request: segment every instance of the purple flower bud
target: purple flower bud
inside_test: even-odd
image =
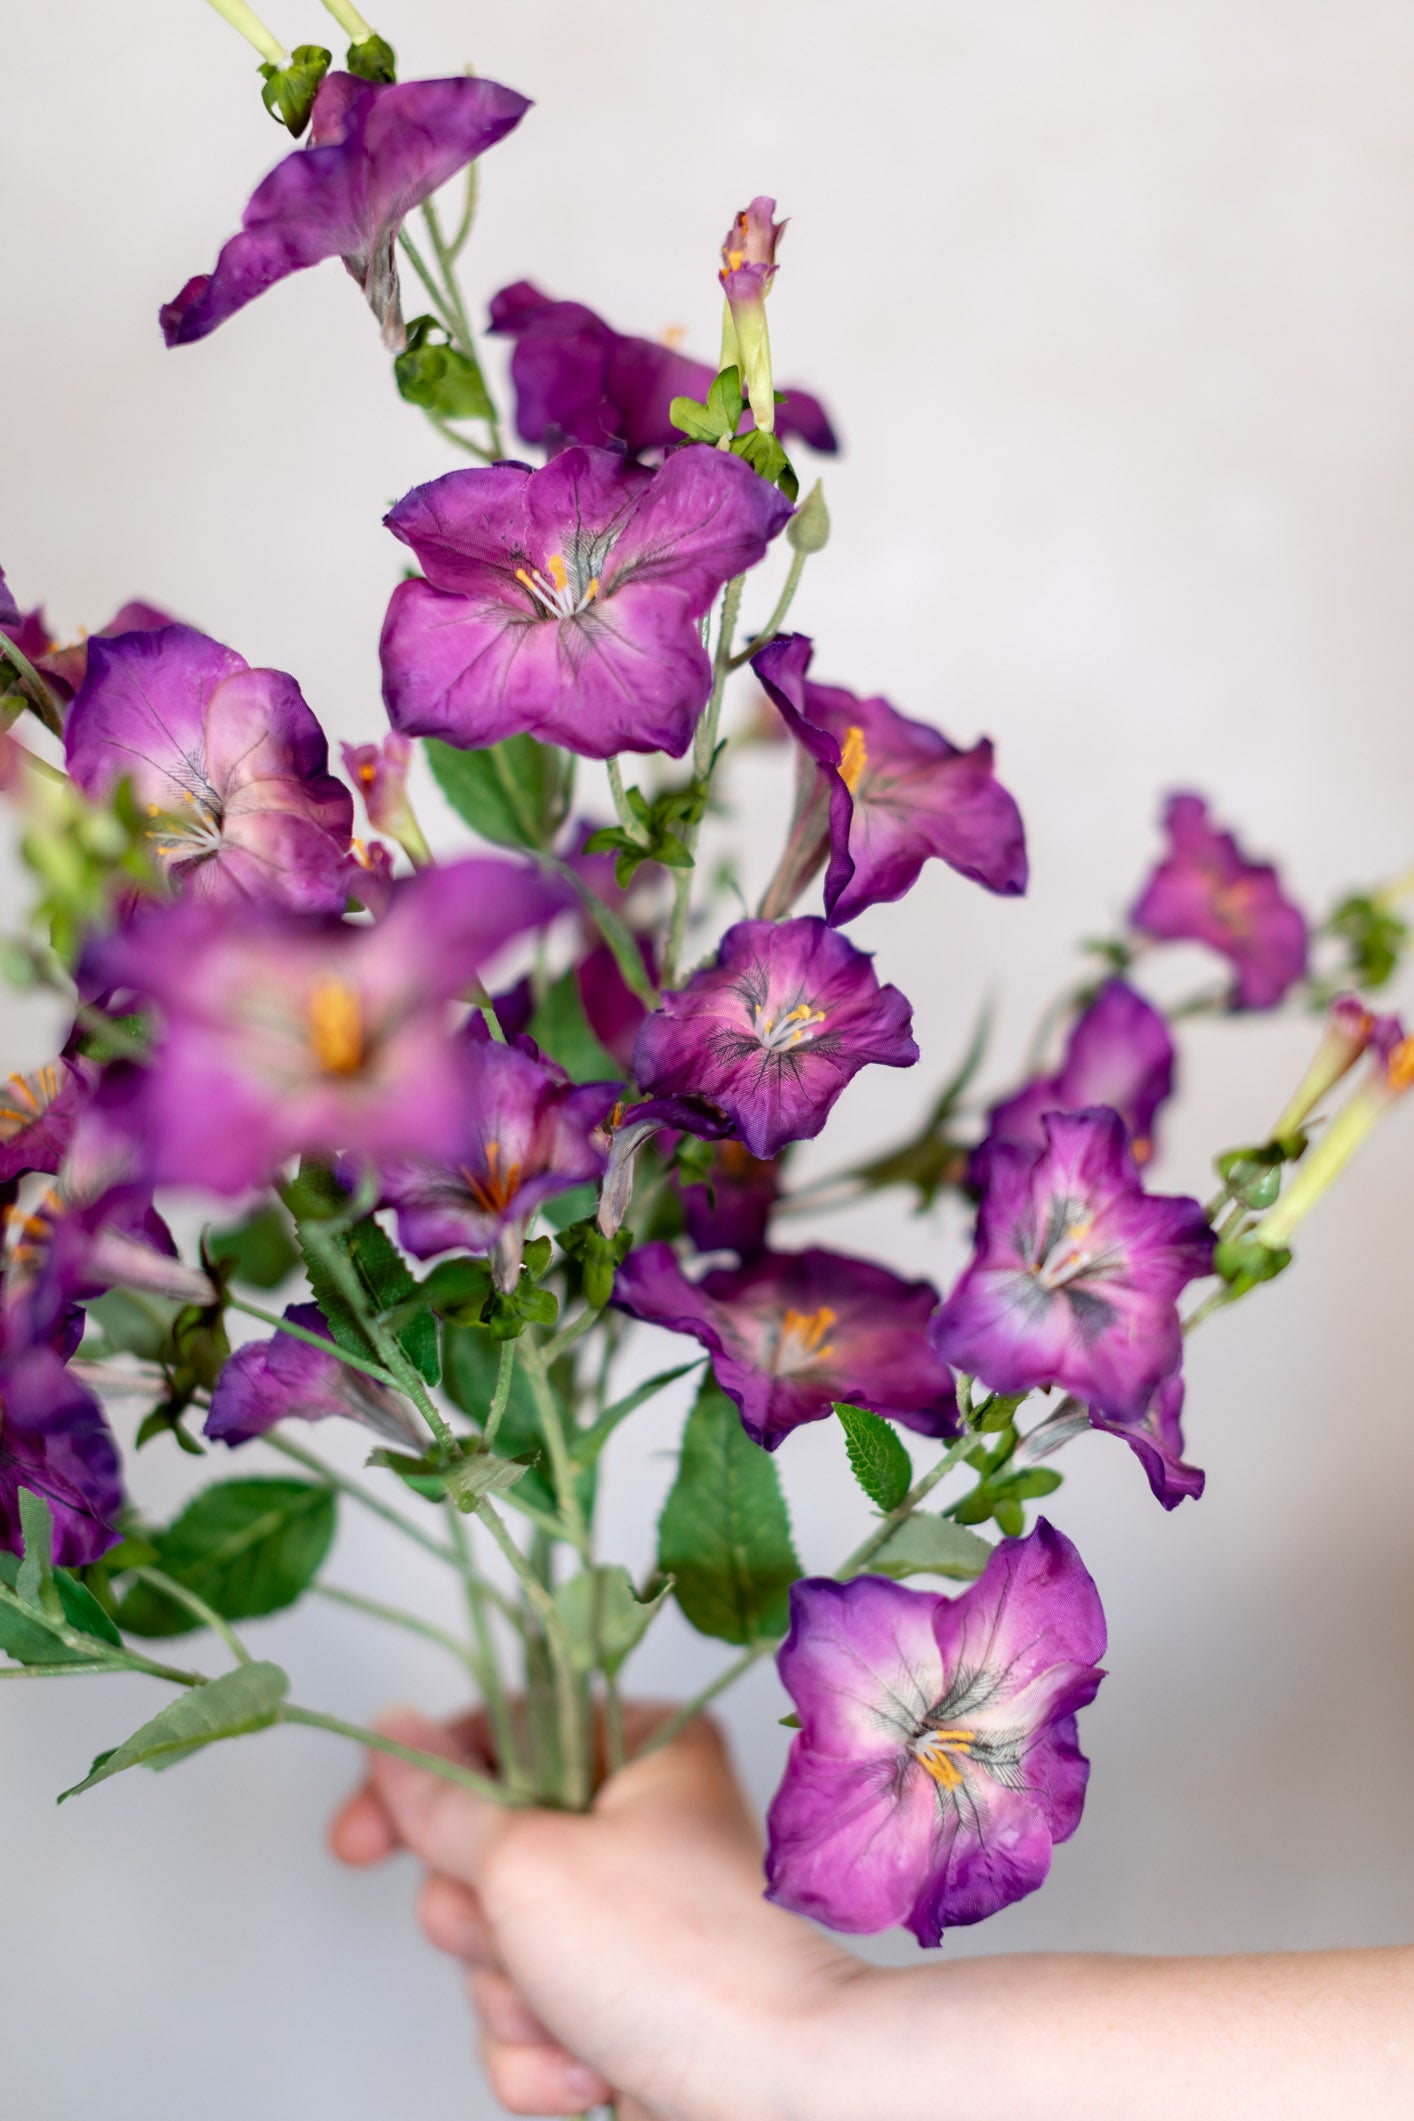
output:
[[[622,750],[684,752],[711,690],[711,667],[696,624],[725,582],[756,563],[791,512],[785,498],[737,457],[697,444],[678,451],[655,473],[610,451],[571,448],[537,471],[512,463],[448,474],[407,494],[385,521],[418,558],[427,577],[401,582],[390,602],[381,640],[385,703],[394,728],[474,749],[524,731],[589,757],[605,758]]]
[[[161,312],[160,323],[168,346],[199,340],[279,279],[328,258],[339,257],[362,288],[392,348],[404,342],[394,250],[398,233],[411,211],[516,125],[529,105],[527,99],[492,81],[474,77],[375,85],[337,71],[326,76],[314,100],[308,145],[286,157],[258,186],[243,214],[242,230],[225,244],[213,273],[195,276]]]
[[[1129,917],[1132,927],[1161,941],[1202,942],[1227,957],[1237,971],[1230,1006],[1239,1010],[1273,1008],[1307,971],[1308,930],[1303,913],[1284,895],[1277,872],[1271,865],[1248,860],[1233,837],[1210,823],[1205,801],[1193,793],[1171,795],[1164,815],[1170,850],[1148,880]]]
[[[722,267],[719,277],[727,302],[721,357],[721,368],[737,366],[743,395],[748,399],[758,428],[769,434],[775,426],[774,388],[765,303],[777,270],[775,253],[786,223],[774,223],[775,200],[762,196],[736,215],[722,247]]]
[[[358,788],[371,827],[401,842],[410,823],[416,828],[407,794],[406,780],[414,749],[409,738],[391,732],[381,744],[340,745],[345,771]]]
[[[14,1345],[13,1339],[0,1356],[0,1547],[16,1554],[24,1550],[18,1498],[22,1488],[40,1496],[50,1508],[54,1526],[53,1560],[66,1567],[83,1566],[100,1558],[121,1536],[114,1523],[124,1503],[118,1453],[98,1403],[48,1345]]]
[[[913,1590],[883,1578],[805,1579],[791,1586],[791,1630],[778,1655],[779,1671],[802,1720],[768,1817],[767,1898],[840,1931],[865,1934],[904,1924],[924,1946],[937,1945],[948,1925],[974,1923],[1039,1888],[1049,1871],[1053,1846],[1074,1833],[1082,1812],[1089,1764],[1077,1748],[1076,1715],[1097,1693],[1107,1632],[1098,1594],[1073,1545],[1042,1518],[1028,1538],[1000,1541],[978,1580],[956,1596]]]
[[[1178,1370],[1182,1345],[1177,1298],[1187,1283],[1211,1272],[1213,1238],[1198,1202],[1184,1197],[1145,1195],[1118,1113],[1097,1107],[1084,1112],[1044,1114],[1042,1148],[999,1140],[991,1148],[973,1259],[935,1317],[933,1332],[940,1355],[999,1393],[1016,1393],[1058,1383],[1114,1421],[1139,1424],[1159,1383]]]
[[[789,1142],[817,1135],[846,1084],[869,1061],[897,1067],[915,1063],[919,1053],[911,1034],[911,1006],[896,987],[879,985],[870,958],[816,917],[777,923],[763,920],[739,922],[723,937],[715,963],[696,971],[683,989],[663,995],[662,1007],[647,1017],[635,1044],[634,1071],[641,1086],[651,1094],[702,1097],[726,1112],[752,1155],[768,1160]]]
[[[772,641],[751,666],[803,751],[801,785],[788,848],[764,910],[782,915],[829,854],[825,886],[826,913],[832,925],[843,925],[870,905],[900,899],[911,888],[928,858],[941,858],[958,872],[1005,896],[1021,893],[1028,881],[1024,829],[1015,801],[994,777],[990,740],[960,752],[935,727],[905,718],[880,697],[861,699],[846,690],[807,681],[813,644],[801,634]]]
[[[326,1354],[291,1335],[277,1331],[270,1339],[245,1343],[228,1359],[213,1391],[204,1431],[207,1437],[233,1447],[258,1437],[286,1419],[314,1421],[336,1416],[355,1420],[397,1446],[421,1448],[422,1434],[402,1399],[331,1353]],[[324,1317],[315,1303],[286,1306],[284,1319],[332,1343]]]
[[[712,1270],[696,1283],[687,1279],[668,1244],[654,1243],[632,1251],[616,1276],[613,1302],[639,1319],[694,1336],[709,1351],[717,1381],[738,1406],[748,1436],[772,1450],[798,1425],[828,1417],[836,1401],[847,1401],[934,1437],[956,1433],[956,1395],[951,1374],[930,1345],[927,1325],[938,1298],[931,1283],[905,1281],[877,1263],[813,1249],[797,1254],[762,1253],[740,1268]]]
[[[252,669],[237,653],[183,625],[89,641],[86,674],[64,728],[70,776],[89,797],[104,800],[124,778],[152,819],[151,839],[173,882],[195,898],[225,902],[266,901],[308,910],[339,910],[345,905],[352,804],[348,791],[328,773],[327,741],[294,680],[282,672]]]

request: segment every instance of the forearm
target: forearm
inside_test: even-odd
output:
[[[1414,1948],[1232,1958],[1170,1959],[1067,1955],[983,1958],[902,1971],[860,1970],[827,1999],[799,2042],[804,2075],[779,2091],[781,2116],[809,2114],[814,2121],[891,2121],[929,2087],[929,2105],[1006,2115],[1008,2121],[1188,2121],[1202,2112],[1234,2121],[1330,2121],[1334,2114],[1360,2114],[1363,2121],[1406,2121],[1414,2111]]]

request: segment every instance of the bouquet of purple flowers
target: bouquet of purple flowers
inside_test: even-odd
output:
[[[287,1722],[400,1754],[506,1804],[584,1808],[624,1760],[623,1669],[666,1602],[731,1653],[710,1685],[657,1726],[656,1746],[758,1659],[775,1655],[796,1735],[769,1818],[770,1897],[845,1932],[905,1926],[926,1946],[1036,1889],[1081,1816],[1088,1770],[1076,1723],[1101,1681],[1105,1616],[1075,1545],[1033,1506],[1060,1490],[1059,1453],[1089,1428],[1126,1441],[1163,1510],[1203,1493],[1182,1437],[1185,1335],[1286,1269],[1297,1225],[1414,1078],[1414,1040],[1370,1002],[1401,963],[1400,883],[1350,894],[1316,922],[1191,792],[1168,798],[1162,852],[1118,933],[1092,943],[1001,1098],[977,1101],[986,1019],[892,1149],[803,1182],[791,1167],[862,1068],[918,1066],[909,999],[849,937],[864,909],[902,900],[930,860],[1002,897],[1027,888],[1025,828],[986,738],[962,745],[883,699],[823,681],[790,605],[831,520],[791,456],[838,448],[821,399],[775,383],[768,315],[783,225],[764,196],[735,215],[722,248],[720,357],[703,363],[518,281],[490,297],[490,332],[510,341],[515,433],[543,462],[509,457],[457,272],[474,223],[479,159],[526,116],[526,97],[478,76],[400,82],[392,49],[346,0],[324,1],[351,41],[343,71],[321,46],[286,52],[240,0],[212,2],[260,50],[263,102],[300,144],[256,187],[237,233],[161,312],[169,347],[200,340],[290,272],[340,258],[377,317],[397,389],[464,462],[402,497],[384,519],[412,563],[391,594],[379,644],[387,738],[343,749],[343,781],[298,683],[143,602],[67,647],[0,582],[0,777],[37,890],[3,943],[9,978],[63,995],[70,1031],[51,1065],[10,1077],[0,1110],[0,1646],[15,1674],[145,1673],[171,1686],[170,1700],[64,1793]],[[493,1741],[482,1770],[304,1706],[240,1630],[317,1589],[341,1508],[369,1509],[440,1560],[465,1590],[464,1639],[364,1592],[332,1596],[444,1642],[475,1678]],[[1245,1141],[1218,1154],[1206,1202],[1146,1187],[1185,1018],[1309,1009],[1311,1065]],[[889,1189],[972,1219],[972,1257],[949,1289],[785,1235],[803,1214]],[[675,1388],[688,1411],[650,1575],[638,1581],[598,1545],[595,1503],[619,1426]],[[802,1575],[775,1455],[810,1422],[831,1423],[870,1516],[832,1576]],[[754,911],[706,861],[734,765],[767,741],[790,747],[796,791],[773,872]],[[213,1478],[167,1523],[132,1493],[107,1403],[138,1398],[127,1465],[150,1443],[215,1458],[259,1440],[282,1470]],[[408,792],[416,742],[477,850],[435,861]],[[1170,943],[1200,944],[1224,963],[1218,980],[1163,1006],[1140,979]],[[362,1478],[332,1468],[307,1439],[329,1417],[370,1430]],[[646,1379],[625,1356],[635,1320],[681,1337],[681,1359]],[[202,1668],[169,1661],[177,1637],[208,1635]]]

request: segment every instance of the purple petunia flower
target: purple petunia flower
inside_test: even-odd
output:
[[[290,1155],[348,1153],[377,1161],[406,1156],[435,1158],[453,1152],[462,1131],[470,1041],[453,1036],[448,1010],[505,941],[543,918],[546,889],[535,872],[516,863],[474,858],[393,883],[388,912],[372,926],[256,908],[219,909],[192,903],[155,908],[92,948],[82,970],[91,981],[156,1004],[163,1027],[149,1066],[110,1070],[101,1094],[110,1122],[143,1142],[152,1183],[199,1184],[228,1195],[260,1182]]]
[[[933,1437],[956,1433],[958,1411],[952,1377],[931,1346],[927,1329],[938,1295],[927,1281],[907,1282],[876,1263],[814,1249],[797,1254],[763,1253],[739,1268],[713,1270],[695,1284],[684,1275],[670,1246],[656,1242],[633,1251],[616,1274],[613,1303],[641,1320],[692,1335],[709,1351],[718,1384],[739,1407],[747,1435],[769,1450],[804,1422],[827,1418],[836,1401],[848,1401]]]
[[[416,554],[428,578],[400,583],[390,602],[381,640],[385,705],[394,728],[474,749],[524,731],[596,759],[624,750],[684,752],[711,688],[711,668],[696,625],[725,581],[755,564],[792,511],[782,495],[739,459],[699,444],[680,450],[654,473],[609,451],[571,448],[537,471],[512,463],[450,473],[409,493],[384,520]]]
[[[1024,830],[1016,802],[993,776],[993,746],[985,738],[969,751],[958,751],[937,729],[901,715],[880,697],[861,699],[846,690],[807,681],[813,645],[805,635],[790,635],[771,642],[751,666],[804,752],[790,840],[767,909],[784,913],[827,857],[825,904],[832,925],[842,925],[870,905],[899,899],[913,886],[926,860],[935,857],[994,892],[1010,896],[1024,891],[1028,874]]]
[[[340,745],[345,772],[358,786],[371,827],[401,841],[407,836],[410,824],[414,833],[418,830],[410,805],[406,784],[413,753],[412,740],[391,732],[380,744]]]
[[[1135,1163],[1146,1164],[1154,1154],[1153,1126],[1157,1111],[1172,1093],[1175,1051],[1165,1018],[1123,980],[1108,980],[1073,1025],[1060,1066],[1053,1073],[1035,1079],[990,1109],[987,1137],[974,1156],[971,1175],[975,1184],[986,1185],[986,1164],[993,1143],[1003,1140],[1039,1146],[1044,1143],[1043,1114],[1105,1106],[1119,1113],[1125,1125]]]
[[[0,1185],[30,1172],[57,1173],[70,1147],[77,1122],[91,1094],[97,1071],[93,1065],[67,1055],[28,1073],[11,1073],[0,1086]]]
[[[717,1149],[709,1176],[703,1182],[677,1183],[688,1234],[697,1251],[733,1250],[744,1260],[752,1258],[764,1249],[770,1218],[779,1193],[783,1158],[764,1160],[754,1157],[739,1141],[724,1140]]]
[[[1153,872],[1130,914],[1130,926],[1161,941],[1193,941],[1205,944],[1229,958],[1237,973],[1229,1005],[1238,1010],[1272,1008],[1307,971],[1308,927],[1301,910],[1285,896],[1275,867],[1247,859],[1232,836],[1210,824],[1205,800],[1193,793],[1171,795],[1163,818],[1169,841],[1169,853]]]
[[[307,146],[286,156],[257,188],[244,211],[241,232],[225,243],[213,273],[194,276],[159,314],[168,346],[199,340],[282,277],[337,256],[362,288],[391,348],[404,343],[394,245],[407,216],[467,164],[506,135],[529,107],[528,99],[492,81],[474,77],[375,85],[343,72],[328,73],[314,99]]]
[[[510,375],[516,395],[516,429],[524,442],[553,450],[574,443],[603,446],[621,442],[632,455],[681,446],[682,434],[672,424],[669,407],[676,396],[704,403],[717,371],[707,364],[686,357],[668,344],[620,334],[584,304],[550,299],[527,281],[503,288],[491,303],[491,331],[515,341]],[[797,436],[821,453],[835,454],[839,443],[820,400],[798,388],[789,388],[776,411],[776,433],[784,438]]]
[[[727,1112],[752,1155],[768,1160],[789,1142],[817,1135],[846,1084],[868,1062],[907,1067],[919,1058],[911,1032],[911,1005],[896,987],[879,985],[870,959],[816,917],[777,923],[759,920],[736,923],[723,938],[715,962],[695,973],[683,989],[663,995],[661,1008],[647,1017],[634,1046],[634,1072],[645,1092],[703,1097]]]
[[[86,795],[103,800],[123,778],[153,818],[153,843],[174,882],[197,899],[271,902],[307,910],[342,910],[347,897],[353,806],[349,791],[329,774],[326,738],[292,678],[278,671],[251,668],[240,655],[189,627],[171,625],[88,643],[87,673],[65,724],[65,747],[69,773]]]
[[[1026,1434],[1008,1465],[1016,1471],[1041,1462],[1089,1427],[1125,1441],[1141,1463],[1155,1498],[1169,1511],[1185,1499],[1201,1497],[1206,1483],[1205,1472],[1184,1460],[1184,1441],[1181,1418],[1185,1393],[1183,1379],[1176,1371],[1161,1382],[1141,1416],[1134,1422],[1113,1420],[1069,1395]]]
[[[1097,1692],[1107,1632],[1098,1593],[1073,1544],[1042,1518],[1028,1538],[1000,1541],[978,1580],[956,1596],[912,1590],[883,1578],[805,1579],[791,1586],[791,1630],[777,1657],[780,1673],[802,1720],[768,1817],[767,1898],[838,1930],[864,1934],[906,1925],[924,1947],[937,1945],[948,1925],[974,1923],[1037,1889],[1048,1876],[1053,1847],[1079,1826],[1089,1768],[1077,1745],[1076,1715]]]
[[[467,1057],[465,1102],[456,1143],[443,1160],[397,1159],[382,1166],[382,1199],[397,1209],[399,1236],[405,1248],[421,1259],[454,1249],[490,1254],[499,1287],[515,1287],[526,1229],[539,1205],[572,1186],[601,1176],[607,1164],[609,1141],[604,1128],[621,1086],[614,1083],[571,1084],[560,1069],[543,1061],[528,1040],[529,1050],[475,1040]]]
[[[23,1488],[43,1498],[53,1514],[53,1560],[68,1568],[98,1560],[121,1536],[115,1522],[124,1502],[118,1452],[96,1399],[70,1372],[54,1349],[41,1344],[14,1344],[13,1337],[0,1356],[0,1548],[16,1554],[24,1551],[18,1495]]]
[[[278,1331],[268,1340],[245,1343],[229,1357],[213,1390],[204,1430],[206,1437],[233,1447],[258,1437],[286,1419],[315,1421],[337,1416],[355,1420],[395,1444],[420,1448],[421,1432],[402,1399],[331,1352],[326,1354],[293,1336]],[[315,1303],[286,1306],[284,1319],[333,1343],[324,1316]]]
[[[933,1330],[940,1355],[999,1393],[1015,1393],[1058,1383],[1115,1421],[1139,1424],[1157,1385],[1178,1368],[1182,1346],[1176,1298],[1189,1282],[1210,1272],[1214,1241],[1198,1202],[1182,1196],[1146,1196],[1117,1113],[1098,1107],[1074,1114],[1048,1113],[1043,1117],[1044,1147],[1001,1141],[992,1146],[973,1259],[937,1314]]]

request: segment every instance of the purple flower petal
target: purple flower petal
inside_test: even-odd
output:
[[[373,86],[344,73],[329,74],[314,99],[309,145],[287,156],[258,186],[243,215],[242,231],[224,245],[213,273],[195,276],[160,313],[168,346],[199,340],[282,277],[331,257],[340,257],[361,286],[391,341],[401,339],[394,247],[401,224],[415,207],[514,127],[529,106],[527,99],[492,81],[471,77]]]
[[[1105,1106],[1119,1113],[1126,1125],[1131,1153],[1138,1164],[1148,1163],[1154,1152],[1154,1119],[1172,1092],[1176,1051],[1165,1018],[1125,982],[1114,979],[1106,982],[1072,1028],[1059,1070],[1035,1079],[990,1109],[987,1137],[972,1161],[971,1182],[984,1188],[990,1145],[999,1139],[1042,1147],[1045,1138],[1042,1122],[1045,1113]]]
[[[421,1434],[404,1403],[390,1390],[341,1361],[335,1353],[326,1354],[291,1335],[277,1331],[271,1339],[247,1343],[235,1351],[226,1363],[213,1391],[204,1428],[205,1436],[233,1448],[262,1435],[286,1418],[313,1421],[339,1416],[360,1422],[396,1445],[417,1447]],[[286,1306],[285,1319],[333,1343],[321,1310],[313,1303]]]
[[[1170,850],[1151,876],[1130,915],[1131,926],[1160,940],[1202,942],[1227,957],[1237,971],[1230,1004],[1238,1010],[1273,1008],[1307,972],[1308,928],[1302,912],[1285,896],[1276,870],[1269,864],[1248,860],[1233,837],[1210,823],[1205,801],[1193,793],[1171,795],[1164,815]]]
[[[48,1346],[30,1346],[8,1351],[0,1359],[0,1547],[17,1554],[23,1551],[18,1492],[26,1488],[46,1501],[54,1520],[53,1560],[68,1568],[97,1561],[121,1537],[115,1522],[124,1502],[118,1454],[99,1405]]]
[[[716,962],[696,972],[683,989],[663,995],[661,1008],[647,1016],[634,1048],[634,1071],[641,1086],[653,1095],[680,1094],[705,1098],[728,1113],[751,1154],[768,1160],[789,1142],[818,1135],[842,1090],[863,1065],[910,1066],[919,1053],[911,1034],[911,1006],[895,986],[879,986],[869,958],[815,917],[784,922],[743,921],[723,936]]]

